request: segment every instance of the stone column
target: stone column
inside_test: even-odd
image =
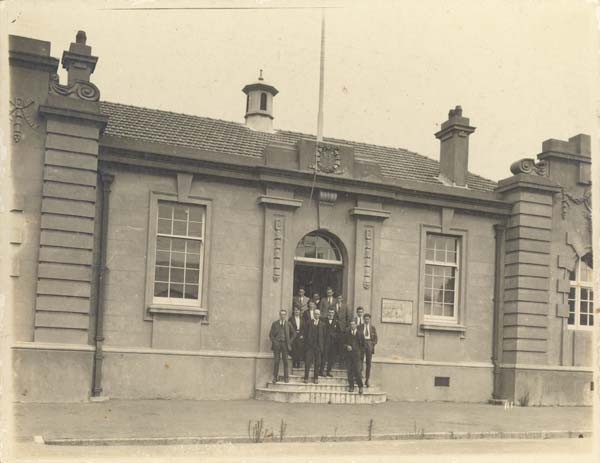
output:
[[[38,278],[36,295],[34,340],[40,342],[51,342],[88,344],[89,336],[93,239],[96,202],[98,140],[108,118],[99,111],[99,90],[88,80],[98,58],[91,55],[91,48],[85,44],[85,33],[80,31],[69,51],[64,53],[62,62],[69,74],[69,85],[60,85],[57,74],[51,77],[49,93],[46,103],[40,106],[39,112],[46,120],[47,131],[45,145],[38,267]]]
[[[544,365],[548,363],[547,354],[550,278],[551,228],[552,230],[553,196],[560,190],[556,183],[543,176],[542,166],[533,170],[530,165],[528,169],[510,168],[517,174],[500,182],[496,191],[513,204],[512,213],[508,221],[505,234],[504,257],[504,276],[502,300],[503,301],[501,327],[502,342],[499,396],[504,399],[517,400],[527,389],[527,372],[523,367],[527,365]]]
[[[355,207],[350,210],[350,214],[355,218],[356,232],[355,264],[354,273],[354,295],[353,299],[354,309],[359,306],[365,307],[365,312],[373,313],[379,310],[377,296],[378,292],[375,287],[375,273],[379,256],[378,252],[381,232],[381,222],[391,216],[390,212],[383,210],[381,202],[362,200],[358,199]]]

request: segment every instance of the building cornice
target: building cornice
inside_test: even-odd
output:
[[[314,171],[291,169],[264,165],[264,158],[234,155],[195,149],[186,147],[135,140],[124,137],[104,136],[100,140],[99,161],[117,165],[139,167],[176,172],[181,171],[254,183],[258,182],[263,184],[293,186],[299,189],[320,188],[384,200],[453,208],[500,216],[510,216],[511,204],[498,198],[495,193],[470,190],[409,180],[399,180],[380,182],[322,174],[318,174],[314,179]]]

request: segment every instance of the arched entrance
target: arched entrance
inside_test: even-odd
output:
[[[304,236],[298,243],[295,250],[294,283],[294,295],[300,287],[304,287],[307,296],[311,297],[316,291],[324,297],[327,287],[331,287],[336,295],[343,294],[343,280],[344,260],[342,251],[335,238],[325,232],[315,231]]]

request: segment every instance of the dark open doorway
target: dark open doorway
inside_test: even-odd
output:
[[[316,291],[323,297],[325,296],[327,287],[332,287],[336,296],[342,293],[343,289],[342,284],[343,268],[339,266],[329,266],[296,262],[294,274],[294,294],[297,294],[299,288],[304,286],[306,295],[310,298]]]
[[[294,294],[296,295],[300,287],[304,287],[306,296],[311,297],[316,291],[324,298],[327,287],[331,287],[336,295],[344,295],[343,281],[344,277],[344,256],[338,239],[330,233],[323,231],[316,231],[306,235],[298,242],[295,253],[294,284]]]

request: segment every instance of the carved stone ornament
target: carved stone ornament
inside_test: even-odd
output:
[[[273,281],[278,282],[281,277],[282,246],[283,236],[283,218],[276,218],[274,221],[274,240],[273,263]]]
[[[587,187],[584,191],[582,197],[575,197],[574,195],[564,188],[561,189],[561,216],[563,220],[566,220],[567,212],[572,205],[579,206],[583,205],[584,209],[584,216],[588,223],[589,230],[591,230],[592,222],[592,195],[591,188]]]
[[[341,156],[338,147],[329,145],[319,144],[317,149],[316,160],[316,165],[309,166],[313,169],[315,169],[323,173],[332,174],[343,174],[344,170],[341,167]]]
[[[511,172],[515,175],[520,174],[525,174],[541,176],[547,176],[547,165],[546,161],[540,161],[536,163],[535,159],[529,158],[525,158],[520,160],[513,163],[510,167]]]
[[[76,98],[87,101],[98,101],[100,97],[100,91],[95,85],[90,82],[82,81],[77,81],[70,85],[61,85],[59,82],[59,78],[57,74],[52,74],[49,85],[49,93],[63,96],[67,96],[72,98]]]
[[[31,113],[32,109],[33,101],[29,99],[25,99],[18,97],[13,101],[10,101],[11,109],[9,113],[12,122],[13,134],[13,139],[16,144],[21,141],[23,137],[22,128],[23,124],[23,120],[32,128],[37,128],[38,124],[33,117]]]
[[[372,268],[373,246],[373,229],[369,227],[370,228],[365,228],[364,256],[364,264],[363,287],[364,289],[368,289],[371,287],[372,275]]]

